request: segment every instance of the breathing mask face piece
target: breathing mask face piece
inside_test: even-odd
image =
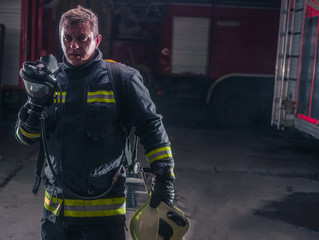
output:
[[[44,84],[27,81],[24,80],[24,84],[27,92],[30,97],[40,99],[40,98],[44,98],[50,94],[51,92],[52,86],[48,86],[47,84]]]
[[[35,106],[41,108],[48,104],[53,97],[54,91],[57,85],[57,81],[53,74],[58,68],[56,58],[52,55],[41,57],[39,61],[33,62],[25,62],[22,69],[20,69],[20,76],[22,77],[25,87],[27,93],[30,98],[30,103]]]

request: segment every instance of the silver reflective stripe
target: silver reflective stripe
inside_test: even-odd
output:
[[[101,98],[110,99],[114,99],[114,95],[99,94],[95,94],[97,95],[90,95],[89,94],[88,99]]]
[[[121,204],[102,205],[93,205],[79,206],[75,206],[65,205],[64,207],[65,211],[103,211],[108,210],[119,209],[125,207],[125,203],[121,203]]]

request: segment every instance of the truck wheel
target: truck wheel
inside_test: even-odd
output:
[[[258,98],[254,96],[254,89],[248,89],[238,86],[228,86],[221,87],[215,95],[213,91],[213,99],[211,102],[211,108],[212,110],[211,115],[214,119],[218,126],[225,128],[238,129],[246,127],[251,125],[255,120],[257,116],[258,112],[257,106],[258,106],[257,100]]]

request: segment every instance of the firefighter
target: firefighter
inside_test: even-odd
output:
[[[61,16],[59,27],[59,35],[62,48],[64,54],[62,63],[58,70],[54,72],[54,76],[59,84],[61,91],[56,91],[54,100],[44,107],[45,117],[45,123],[46,147],[48,154],[44,168],[45,198],[41,232],[42,238],[47,240],[52,239],[112,239],[125,239],[125,220],[126,216],[125,199],[125,170],[121,163],[126,142],[117,102],[114,96],[114,90],[110,82],[102,55],[98,48],[102,38],[98,29],[98,17],[90,10],[79,6],[68,11]],[[150,164],[150,171],[157,176],[152,190],[150,207],[156,208],[162,201],[172,207],[174,198],[174,164],[169,139],[163,125],[161,115],[156,113],[155,106],[142,82],[141,76],[138,71],[119,63],[119,73],[123,84],[124,98],[120,100],[125,103],[125,121],[135,127],[137,135],[145,150],[146,156]],[[29,100],[19,111],[16,127],[16,137],[19,142],[26,145],[30,145],[40,141],[43,135],[39,121],[39,114]],[[70,194],[58,184],[54,172],[68,189],[77,195],[88,197],[83,199]],[[106,196],[92,200],[86,200],[101,195],[113,182],[114,185]],[[48,165],[48,160],[53,164],[53,172]],[[114,178],[118,169],[120,174]]]

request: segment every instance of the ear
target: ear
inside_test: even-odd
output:
[[[102,38],[102,37],[99,33],[98,36],[97,35],[95,42],[96,40],[96,48],[95,46],[96,50],[101,42]]]

